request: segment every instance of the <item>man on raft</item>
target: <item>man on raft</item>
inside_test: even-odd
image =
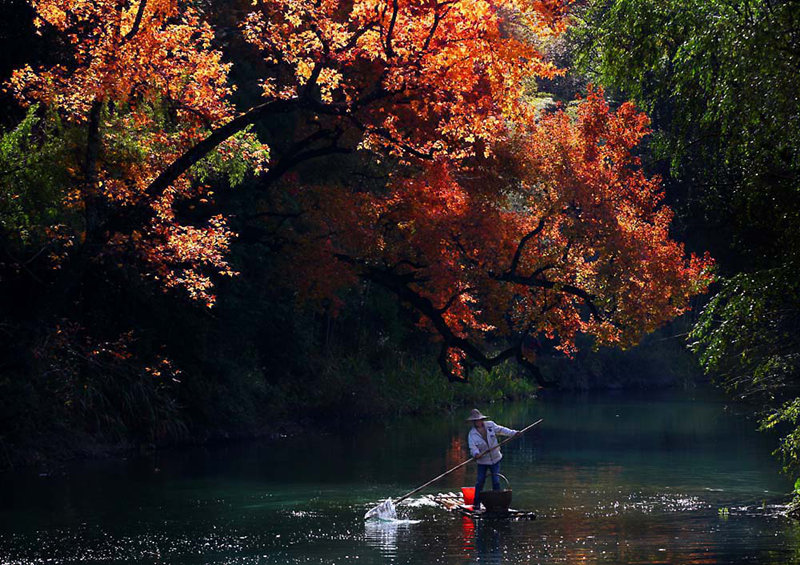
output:
[[[493,490],[500,490],[499,471],[502,454],[498,446],[497,435],[512,436],[516,434],[517,430],[506,428],[491,421],[478,410],[474,408],[466,420],[473,423],[468,436],[468,445],[472,457],[476,457],[485,451],[490,450],[476,460],[478,465],[477,478],[473,506],[474,511],[480,510],[480,494],[483,489],[487,472],[491,473]]]

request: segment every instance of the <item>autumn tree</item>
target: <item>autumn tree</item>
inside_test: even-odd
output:
[[[646,117],[627,104],[612,111],[599,90],[591,90],[574,117],[564,110],[540,115],[525,97],[534,80],[561,72],[541,56],[540,45],[565,29],[568,0],[359,0],[355,1],[257,0],[238,26],[259,70],[262,102],[242,111],[234,107],[229,72],[211,27],[193,3],[168,0],[34,1],[39,25],[57,29],[70,49],[68,61],[50,68],[20,68],[9,83],[21,102],[49,106],[81,133],[74,142],[70,185],[64,199],[82,219],[67,236],[74,244],[66,259],[84,270],[137,264],[140,273],[168,289],[181,288],[208,307],[214,304],[213,276],[234,274],[226,259],[233,235],[227,217],[215,211],[209,178],[227,176],[232,184],[250,172],[260,175],[259,190],[274,209],[256,211],[254,222],[273,216],[292,219],[279,227],[294,244],[287,274],[307,299],[333,299],[343,286],[361,278],[380,284],[420,314],[420,323],[441,341],[440,365],[450,378],[461,379],[472,362],[488,368],[513,357],[536,373],[529,337],[546,336],[570,353],[578,331],[596,337],[597,343],[626,345],[688,308],[688,299],[708,285],[710,260],[688,256],[669,236],[670,210],[662,205],[658,179],[643,175],[634,148],[648,131]],[[379,169],[378,181],[368,187],[349,181],[317,185],[293,174],[302,164],[335,155],[352,156]],[[289,117],[294,125],[289,139],[257,138],[249,127]]]
[[[313,254],[307,247],[309,228],[325,246],[304,269],[295,269],[296,285],[308,284],[307,293],[332,294],[331,286],[349,284],[355,274],[384,286],[422,314],[422,324],[441,339],[440,365],[451,378],[461,378],[464,362],[490,368],[513,357],[539,377],[530,339],[542,336],[559,342],[558,347],[570,355],[577,332],[594,336],[597,344],[627,346],[687,309],[688,299],[708,283],[709,259],[685,258],[681,246],[667,237],[672,212],[661,204],[662,194],[658,180],[645,177],[632,150],[648,131],[646,117],[627,104],[612,112],[598,90],[594,90],[579,105],[576,119],[561,110],[516,126],[521,129],[495,145],[493,155],[462,159],[458,164],[435,158],[408,171],[402,167],[390,176],[385,195],[325,187],[305,187],[300,197],[312,212],[300,220],[302,236],[297,242],[301,254]]]

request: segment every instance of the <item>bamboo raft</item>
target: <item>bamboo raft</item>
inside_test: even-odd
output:
[[[434,502],[439,506],[451,512],[474,519],[503,519],[526,520],[532,520],[536,519],[536,512],[530,511],[520,510],[509,508],[507,510],[491,512],[487,511],[474,511],[471,506],[465,505],[461,494],[451,493],[441,493],[433,495],[425,495],[425,497]]]

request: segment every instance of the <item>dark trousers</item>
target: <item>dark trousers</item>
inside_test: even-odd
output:
[[[480,495],[485,482],[487,472],[491,473],[493,490],[500,490],[499,470],[500,462],[489,465],[478,464],[477,479],[475,487],[475,493],[473,505],[473,509],[479,509],[480,503]]]

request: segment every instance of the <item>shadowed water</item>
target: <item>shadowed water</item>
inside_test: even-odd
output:
[[[448,513],[417,497],[398,506],[398,521],[363,521],[364,513],[388,497],[397,497],[466,458],[466,426],[458,415],[353,424],[322,435],[287,440],[281,443],[245,443],[227,447],[174,451],[143,460],[80,464],[47,476],[18,473],[0,475],[0,563],[261,563],[265,564],[336,563],[539,563],[800,564],[800,527],[778,513],[792,484],[777,472],[778,464],[770,454],[775,439],[754,431],[754,423],[726,411],[723,399],[711,392],[672,392],[653,394],[549,395],[531,402],[479,407],[500,423],[517,429],[540,417],[545,421],[528,435],[506,446],[502,470],[514,487],[514,507],[538,511],[537,521],[477,523]],[[468,465],[426,492],[453,491],[474,481],[474,467]]]

